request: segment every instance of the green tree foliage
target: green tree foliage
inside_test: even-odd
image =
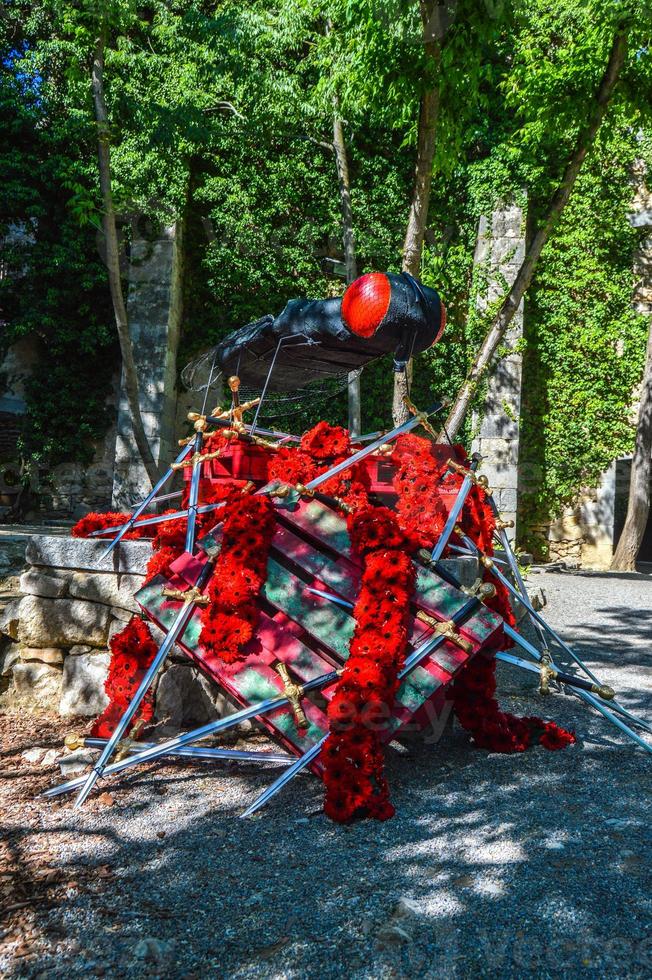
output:
[[[1,32],[3,67],[0,80],[0,233],[4,237],[3,258],[7,273],[0,281],[1,334],[0,353],[18,338],[32,334],[41,354],[27,387],[28,416],[24,434],[26,454],[35,465],[46,466],[66,458],[92,459],[94,442],[103,435],[110,418],[105,403],[115,359],[104,270],[98,253],[94,228],[80,227],[78,217],[69,205],[71,194],[92,174],[92,132],[86,124],[63,117],[57,100],[50,101],[51,81],[47,84],[31,63],[31,50],[24,30],[19,30],[17,9],[15,21],[5,19]]]
[[[650,71],[649,27],[642,5],[601,0],[476,1],[447,4],[440,78],[429,76],[418,4],[407,0],[220,0],[150,0],[136,6],[122,0],[112,5],[105,73],[116,206],[121,215],[126,261],[131,235],[185,217],[187,250],[182,361],[244,322],[280,308],[295,295],[317,296],[342,290],[324,259],[341,257],[341,219],[333,155],[323,144],[331,139],[333,98],[337,98],[346,136],[359,271],[399,268],[411,193],[419,102],[424,86],[439,82],[442,100],[422,278],[441,291],[448,309],[447,341],[416,360],[413,396],[423,406],[441,395],[455,395],[486,328],[472,301],[484,272],[472,269],[478,218],[504,196],[527,195],[531,225],[535,226],[583,122],[604,63],[616,18],[630,12],[635,24],[624,79],[593,158],[582,174],[569,211],[546,248],[528,298],[525,437],[528,461],[540,476],[528,495],[528,515],[535,521],[558,509],[634,441],[628,411],[642,361],[643,324],[631,311],[632,256],[637,236],[626,220],[632,159],[643,150],[638,135],[649,127]],[[10,249],[11,265],[23,276],[1,281],[5,342],[32,330],[42,341],[44,355],[29,396],[29,452],[51,459],[85,458],[106,420],[104,401],[117,363],[106,278],[96,243],[100,212],[89,64],[98,5],[84,0],[8,0],[2,25],[0,200],[3,225],[23,223],[35,240]],[[363,425],[371,429],[388,423],[391,405],[388,364],[380,363],[363,374]]]

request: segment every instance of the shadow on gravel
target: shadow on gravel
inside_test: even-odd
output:
[[[572,625],[572,633],[567,629],[558,630],[559,634],[600,679],[610,684],[610,670],[626,668],[619,676],[616,686],[618,700],[628,709],[652,723],[652,609],[638,608],[622,605],[603,605],[590,611],[600,620],[599,626],[594,622],[580,620]],[[571,658],[552,641],[550,645],[557,665],[576,670]],[[522,629],[524,636],[536,644],[536,636],[529,626]]]
[[[240,821],[239,814],[275,776],[250,767],[219,768],[173,764],[141,771],[103,787],[115,796],[115,806],[101,806],[97,793],[81,813],[72,812],[69,802],[33,801],[37,786],[25,785],[23,810],[7,813],[3,821],[13,861],[28,871],[30,856],[46,843],[62,881],[56,897],[32,904],[35,954],[16,961],[14,977],[209,977],[358,980],[397,978],[648,977],[652,975],[652,883],[650,870],[652,762],[575,698],[554,695],[546,700],[535,697],[536,678],[500,667],[505,708],[520,714],[543,714],[578,732],[578,744],[563,752],[548,753],[539,747],[516,757],[476,751],[457,727],[435,746],[411,743],[405,755],[389,753],[388,774],[398,815],[389,822],[334,826],[321,813],[321,786],[304,773],[255,818]],[[652,614],[612,603],[595,610],[601,625],[585,621],[573,627],[574,647],[609,682],[611,665],[621,668],[618,687],[626,706],[651,716],[650,694],[637,687],[644,675],[649,688]]]
[[[83,975],[187,977],[495,977],[604,975],[649,977],[652,967],[650,928],[649,807],[650,776],[633,750],[610,743],[600,734],[566,752],[548,753],[539,748],[520,756],[494,756],[470,748],[465,735],[457,729],[439,747],[413,746],[408,758],[391,758],[388,770],[398,814],[392,822],[334,826],[321,814],[321,789],[313,777],[301,776],[257,818],[240,821],[237,814],[267,785],[269,774],[170,767],[137,775],[113,788],[117,806],[103,809],[95,800],[86,816],[61,805],[51,839],[65,841],[57,857],[65,879],[79,884],[50,908],[36,909],[37,929],[49,942],[49,951],[31,960],[26,976],[62,977]],[[17,854],[39,846],[39,831],[15,828]],[[552,706],[565,724],[578,713],[567,699],[554,698]],[[138,958],[138,943],[153,938],[149,959]],[[61,937],[73,942],[74,955],[56,949]]]

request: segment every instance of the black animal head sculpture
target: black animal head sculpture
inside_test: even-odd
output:
[[[446,322],[446,312],[437,292],[404,273],[399,275],[375,272],[361,276],[348,287],[343,297],[323,300],[292,299],[278,316],[268,315],[231,333],[214,350],[216,366],[226,376],[237,374],[247,388],[262,389],[273,365],[268,387],[268,391],[289,392],[321,379],[340,376],[360,368],[370,361],[392,353],[396,370],[402,370],[409,357],[426,349],[439,340]]]

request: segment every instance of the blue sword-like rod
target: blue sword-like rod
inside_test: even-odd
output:
[[[307,767],[319,754],[328,737],[328,732],[326,735],[283,772],[273,784],[241,814],[241,819],[250,816],[261,808],[301,771]],[[406,660],[398,676],[399,681],[404,679],[431,654],[448,640],[445,635],[433,635],[419,646]],[[480,599],[473,597],[461,606],[451,618],[456,625],[463,623],[481,604]],[[320,596],[351,610],[354,604],[340,597],[318,589],[310,588],[307,591]]]
[[[652,751],[651,747],[599,701],[594,695],[577,687],[574,692],[587,703],[596,708],[606,719],[610,721],[625,734],[648,752]],[[533,657],[539,664],[543,659],[542,654],[520,634],[505,622],[502,623],[505,634],[513,640],[519,646]],[[438,563],[435,569],[444,580],[455,587],[459,588],[460,584],[454,575]],[[556,670],[558,669],[550,657],[550,667]]]
[[[149,504],[158,504],[168,500],[181,498],[183,491],[175,491],[167,494],[156,496],[149,501]],[[135,510],[141,506],[142,501],[131,506],[130,510]],[[93,531],[93,535],[97,534]]]
[[[534,608],[530,603],[527,592],[520,594],[506,576],[496,567],[494,558],[488,559],[480,553],[478,548],[470,538],[463,536],[463,540],[468,544],[470,550],[481,559],[492,563],[493,567],[489,566],[493,574],[504,586],[525,608],[534,624],[547,631],[552,638],[588,676],[595,687],[599,688],[603,686],[599,679],[588,668],[581,659]],[[652,726],[630,712],[616,700],[610,700],[609,708],[625,716],[635,725],[652,734]],[[549,657],[550,652],[546,644],[545,651]]]
[[[165,753],[168,757],[187,759],[196,759],[204,761],[239,761],[274,765],[281,764],[287,765],[294,758],[286,753],[261,752],[194,746],[185,746]],[[42,795],[52,799],[83,785],[87,775],[82,775],[76,779],[48,790]],[[106,743],[107,739],[91,738],[84,738],[84,745],[89,748],[102,748]],[[136,754],[136,748],[144,749],[156,747],[156,743],[140,742],[133,748],[132,757]],[[112,767],[107,767],[106,772]]]
[[[127,522],[119,529],[117,534],[105,551],[101,553],[100,560],[108,556],[117,545],[122,538],[133,526],[139,516],[146,508],[158,492],[174,473],[173,467],[169,467],[167,471],[161,477],[144,500],[140,503]],[[183,448],[174,463],[180,463],[187,455],[191,448],[189,444]]]
[[[464,478],[441,534],[431,553],[431,561],[438,561],[441,557],[452,533],[453,533],[456,523],[465,503],[469,492],[473,484],[473,478],[467,475]],[[474,473],[483,458],[478,454],[473,454],[472,460],[469,468]]]
[[[646,751],[652,754],[652,747],[626,725],[592,694],[579,688],[575,688],[574,692],[581,698],[598,710],[608,720]],[[504,627],[505,634],[511,638],[519,646],[540,662],[542,658],[538,650],[505,622]],[[556,670],[554,663],[550,665]]]
[[[195,542],[195,534],[200,481],[203,462],[195,460],[193,464],[189,494],[188,507],[188,515],[184,551],[192,555]],[[198,432],[194,441],[194,455],[200,454],[203,440],[202,432]]]
[[[550,677],[556,681],[572,688],[578,688],[596,694],[600,697],[610,699],[613,695],[613,690],[605,686],[600,687],[589,679],[565,673],[550,665],[551,670]],[[495,653],[496,660],[516,666],[541,677],[541,668],[534,663],[513,655],[505,651]]]
[[[112,735],[104,747],[96,764],[89,774],[74,804],[75,808],[81,807],[91,791],[96,781],[103,773],[108,761],[150,687],[153,680],[161,668],[174,643],[183,632],[193,614],[195,607],[194,602],[188,602],[182,606],[127,708],[118,723]],[[197,589],[201,590],[208,580],[214,566],[209,560],[203,567],[196,584]]]
[[[527,600],[522,604],[527,605],[528,596],[526,587],[520,572],[518,563],[505,529],[501,528],[495,530],[495,534],[505,554],[515,582],[521,595],[515,597],[520,601]],[[528,614],[543,650],[546,654],[550,652],[545,632],[541,624],[530,614]],[[500,519],[500,512],[492,494],[486,493],[486,499],[496,519]],[[596,683],[598,679],[592,678]]]
[[[106,766],[103,775],[115,774],[142,762],[152,761],[208,736],[227,730],[247,720],[273,712],[290,704],[289,699],[283,694],[247,707],[227,717],[211,722],[200,728],[169,739],[119,761]],[[335,670],[304,683],[301,687],[304,693],[327,686],[338,679],[339,672]],[[86,777],[80,777],[45,791],[42,795],[46,797],[52,797],[75,789],[85,781]]]
[[[137,528],[156,525],[161,523],[170,522],[182,519],[188,517],[188,510],[184,509],[167,514],[157,515],[139,520],[135,523]],[[88,537],[99,537],[111,534],[116,531],[123,531],[127,530],[126,525],[121,525],[108,528],[99,529],[90,533]],[[222,502],[200,505],[196,507],[197,514],[202,514],[211,512],[222,508],[226,505]]]

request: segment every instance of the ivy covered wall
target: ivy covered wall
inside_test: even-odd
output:
[[[538,554],[547,554],[541,534],[528,530],[558,517],[565,506],[574,504],[583,489],[595,487],[613,459],[632,452],[635,389],[641,375],[648,328],[647,318],[634,311],[632,304],[634,288],[634,254],[642,232],[629,222],[634,194],[633,166],[636,159],[649,156],[649,147],[639,134],[626,129],[605,131],[596,152],[579,178],[577,191],[544,254],[526,304],[523,403],[521,425],[521,520],[523,543]]]

